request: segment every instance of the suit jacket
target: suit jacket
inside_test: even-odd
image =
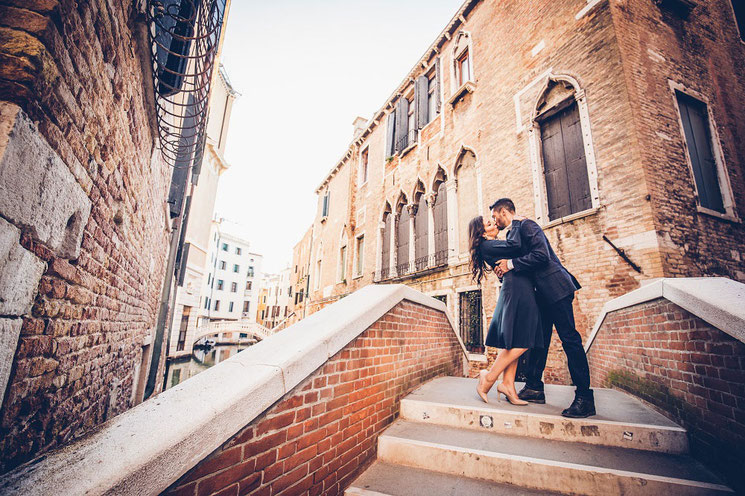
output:
[[[522,246],[526,251],[524,255],[512,259],[513,269],[517,272],[532,273],[535,281],[536,289],[541,298],[549,303],[553,303],[571,295],[581,287],[576,278],[568,272],[554,252],[541,227],[534,221],[527,219],[518,224],[522,241]]]

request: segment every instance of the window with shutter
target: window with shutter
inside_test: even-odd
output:
[[[405,98],[400,98],[396,104],[395,131],[394,139],[395,143],[394,151],[397,153],[405,149],[408,145],[408,134],[409,112],[409,101]]]
[[[577,104],[573,101],[569,106],[540,121],[541,142],[548,207],[550,221],[592,208],[592,203],[580,119]]]
[[[426,201],[424,195],[421,194],[417,203],[417,211],[414,219],[415,229],[415,266],[417,271],[424,270],[428,264],[428,215]]]
[[[429,79],[425,74],[416,79],[414,99],[416,103],[416,129],[422,129],[431,119],[429,109]],[[416,134],[414,134],[414,139],[416,139]]]
[[[396,112],[395,110],[388,114],[387,122],[386,137],[386,148],[385,150],[386,158],[392,157],[395,153],[395,120]]]
[[[384,226],[382,236],[382,245],[381,249],[382,253],[381,268],[381,279],[387,279],[390,275],[390,251],[392,228],[392,213],[386,213],[384,217]]]
[[[397,275],[400,276],[409,272],[409,225],[410,216],[408,210],[404,204],[397,220],[396,231],[396,239],[397,271]]]
[[[356,275],[360,277],[363,273],[364,261],[364,236],[359,236],[356,241]]]
[[[322,204],[322,217],[327,217],[329,213],[330,194],[331,193],[327,191],[323,197]]]
[[[360,160],[359,183],[361,185],[367,183],[368,173],[368,157],[369,147],[361,151]]]
[[[683,126],[685,140],[698,196],[699,203],[702,207],[726,214],[717,169],[717,165],[712,144],[711,134],[707,108],[706,104],[680,92],[676,92],[677,100]]]
[[[435,265],[439,266],[447,263],[448,249],[448,230],[447,207],[447,195],[445,183],[441,182],[436,188],[436,197],[434,207],[434,238],[435,244],[434,248],[435,254]]]

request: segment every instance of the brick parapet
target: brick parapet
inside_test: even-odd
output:
[[[653,405],[669,417],[688,429],[693,453],[714,469],[723,473],[734,487],[745,488],[741,465],[744,456],[745,436],[745,344],[723,332],[664,298],[660,298],[606,314],[588,354],[594,387],[616,387],[629,392]]]
[[[264,413],[249,424],[170,487],[165,493],[171,495],[246,494],[340,494],[375,456],[378,435],[398,416],[401,398],[429,379],[444,375],[462,375],[464,355],[445,313],[404,300],[393,308]]]

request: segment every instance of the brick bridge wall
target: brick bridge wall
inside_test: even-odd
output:
[[[745,490],[745,475],[742,470],[742,461],[745,457],[745,344],[735,339],[665,299],[657,299],[652,301],[609,313],[599,330],[588,354],[594,386],[620,388],[650,403],[688,430],[693,454],[725,477],[736,489]]]
[[[4,253],[0,253],[0,282],[7,282],[6,276],[30,285],[18,312],[1,311],[2,347],[0,370],[10,370],[0,414],[0,473],[50,449],[62,445],[132,406],[144,346],[154,327],[168,246],[164,206],[171,172],[155,152],[150,77],[142,70],[149,62],[147,47],[137,43],[140,22],[132,1],[0,0],[0,197],[37,182],[38,190],[23,201],[0,206],[0,228],[17,236],[12,248],[40,270],[34,274],[17,264],[4,265]],[[73,197],[82,211],[79,237],[63,250],[42,236],[45,229],[65,231],[67,218],[56,219],[60,207],[69,207]],[[24,136],[27,152],[11,154]],[[7,329],[16,329],[15,339],[5,341]],[[14,284],[0,284],[2,291],[14,291]]]
[[[263,414],[254,420],[170,487],[164,494],[176,496],[218,494],[223,495],[340,494],[376,455],[378,435],[398,417],[401,398],[428,379],[445,375],[462,375],[464,355],[445,315],[431,308],[405,301],[398,304]]]

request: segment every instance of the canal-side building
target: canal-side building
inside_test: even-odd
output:
[[[200,304],[203,300],[202,291],[205,287],[204,280],[208,277],[209,251],[215,203],[219,179],[230,166],[224,157],[233,102],[239,95],[230,83],[226,70],[221,64],[212,90],[209,119],[207,125],[207,134],[206,147],[198,181],[191,196],[188,221],[181,254],[180,268],[177,275],[175,304],[171,319],[168,357],[174,357],[191,354],[194,335],[200,315]]]
[[[289,266],[278,273],[274,274],[265,274],[261,281],[261,286],[256,318],[258,323],[270,330],[274,329],[281,324],[285,328],[290,313],[291,307],[290,303],[293,297],[293,288],[291,284],[291,275],[293,272]]]
[[[304,300],[309,314],[367,284],[402,282],[444,301],[475,361],[483,361],[485,333],[499,293],[499,282],[493,275],[477,286],[469,273],[467,223],[475,215],[489,215],[488,206],[499,197],[512,197],[519,212],[541,224],[559,257],[584,286],[574,302],[578,329],[586,336],[605,302],[658,277],[721,275],[745,282],[745,230],[741,221],[745,207],[745,137],[745,57],[742,13],[728,0],[705,2],[671,2],[580,0],[505,2],[468,0],[363,127],[317,187],[317,213],[312,228],[309,293]],[[546,376],[551,380],[567,381],[562,350],[554,341]]]
[[[305,232],[302,238],[293,248],[293,258],[291,266],[290,285],[292,288],[292,297],[289,303],[289,307],[288,326],[301,319],[306,315],[305,305],[309,289],[310,256],[312,248],[312,227]]]

